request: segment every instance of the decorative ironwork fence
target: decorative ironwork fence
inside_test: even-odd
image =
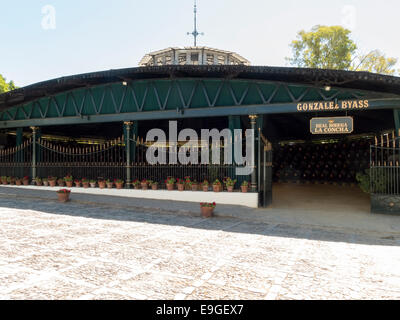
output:
[[[371,145],[371,156],[370,179],[371,194],[396,195],[400,195],[400,138],[395,136],[393,132],[391,139],[388,135],[379,137],[381,139],[375,138],[375,145]]]
[[[161,164],[151,165],[146,160],[146,154],[149,147],[142,139],[138,138],[129,139],[129,145],[123,136],[117,139],[111,140],[104,143],[79,146],[73,146],[51,141],[45,137],[35,139],[35,135],[18,147],[0,151],[0,176],[19,177],[29,176],[32,181],[35,177],[45,178],[50,176],[61,178],[69,175],[76,179],[88,178],[93,180],[104,179],[123,179],[129,187],[134,180],[141,180],[145,179],[159,182],[161,188],[165,187],[164,180],[169,176],[182,179],[189,176],[192,181],[202,182],[206,179],[210,182],[227,177],[237,180],[237,188],[244,181],[251,181],[251,176],[236,176],[236,168],[241,167],[235,164],[227,165],[214,165],[190,164],[186,165],[176,164]],[[172,150],[167,146],[166,151],[168,160]],[[224,155],[223,144],[220,148],[220,154]]]
[[[39,139],[37,143],[39,149],[37,163],[37,176],[42,177],[52,176],[59,177],[64,177],[68,175],[79,178],[96,179],[103,178],[107,179],[116,178],[126,180],[125,170],[126,162],[126,157],[125,146],[123,143],[123,138],[119,138],[99,145],[91,145],[83,147],[63,147],[55,144],[44,139]]]
[[[20,146],[3,150],[0,150],[0,176],[5,176],[20,177],[20,178],[31,175],[32,157],[32,139],[27,140]]]
[[[400,214],[400,137],[395,137],[394,131],[391,136],[387,135],[375,139],[375,144],[371,145],[369,174],[370,180],[371,204],[371,211],[374,213],[389,213]]]

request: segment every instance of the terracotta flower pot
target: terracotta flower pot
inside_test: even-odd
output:
[[[28,186],[29,184],[29,180],[23,180],[23,185]]]
[[[222,186],[220,185],[213,185],[213,191],[216,192],[221,192],[222,190]]]
[[[142,183],[141,186],[143,190],[148,190],[148,184],[146,183]]]
[[[64,203],[69,201],[69,199],[70,193],[57,193],[58,195],[58,201]]]
[[[122,189],[124,184],[125,183],[117,183],[116,181],[115,185],[116,183],[116,188],[118,189]]]
[[[208,192],[209,190],[209,186],[207,185],[203,185],[202,190],[203,188],[203,192]]]
[[[81,186],[81,182],[75,182],[75,187],[80,188]]]
[[[53,180],[49,181],[50,188],[51,187],[56,187],[56,181],[54,180]]]
[[[73,186],[73,181],[67,181],[65,182],[67,187],[70,188],[74,187]]]
[[[227,186],[227,191],[229,192],[233,192],[234,190],[234,186]]]
[[[158,190],[158,185],[154,184],[151,186],[152,190]]]
[[[191,190],[194,191],[198,191],[198,185],[197,184],[193,184],[191,187]]]
[[[107,183],[107,187],[108,189],[112,189],[113,187],[113,183],[111,182],[109,183]]]
[[[90,183],[90,187],[92,188],[96,188],[97,184],[95,183]]]
[[[100,189],[102,189],[106,188],[106,183],[103,181],[99,181],[98,184]]]
[[[241,186],[241,189],[242,193],[247,193],[248,191],[248,186]]]
[[[49,186],[49,182],[47,181],[43,181],[43,185],[45,186]]]
[[[40,181],[36,181],[36,185],[39,186],[43,186],[43,182],[42,181],[38,182]]]
[[[63,187],[65,187],[65,182],[63,181],[58,181],[58,186]]]
[[[140,190],[141,186],[139,185],[134,185],[134,189],[136,190]]]
[[[209,218],[213,217],[214,208],[210,207],[201,207],[201,216],[205,218]]]
[[[82,182],[83,188],[89,188],[89,182]]]
[[[16,180],[16,184],[17,186],[21,186],[22,185],[22,181],[20,180]]]
[[[167,187],[168,192],[169,191],[173,191],[174,189],[174,184],[168,184],[166,185]]]
[[[183,184],[177,184],[178,190],[179,191],[184,191],[185,189],[185,185]]]

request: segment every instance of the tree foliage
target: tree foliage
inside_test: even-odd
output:
[[[7,83],[5,78],[0,74],[0,94],[6,92],[11,91],[17,89],[17,88],[12,80],[8,83]]]
[[[292,57],[287,59],[291,65],[299,67],[331,69],[361,71],[365,71],[382,74],[393,75],[396,73],[395,67],[398,61],[396,58],[387,57],[378,50],[374,50],[365,55],[360,55],[357,51],[357,45],[351,38],[351,31],[339,26],[322,26],[318,25],[312,28],[310,32],[302,31],[298,32],[297,37],[290,45],[292,49]]]
[[[349,70],[351,66],[353,57],[356,51],[357,47],[350,37],[351,31],[339,26],[330,26],[332,27],[316,25],[309,33],[303,30],[298,33],[297,40],[294,40],[291,44],[293,55],[292,57],[288,59],[291,64],[300,67]]]
[[[388,58],[382,53],[378,50],[373,50],[369,54],[363,55],[358,58],[359,62],[358,65],[354,66],[353,71],[366,71],[380,74],[393,75],[396,73],[395,66],[399,60],[391,57]]]

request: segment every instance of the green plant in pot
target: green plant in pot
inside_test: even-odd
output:
[[[247,193],[249,188],[249,183],[247,181],[243,181],[241,185],[241,189],[242,193]]]
[[[66,175],[68,176],[64,177],[64,180],[67,186],[67,187],[72,188],[73,186],[73,177],[70,175]]]
[[[233,192],[234,188],[235,185],[237,181],[236,179],[234,180],[230,178],[226,178],[225,180],[225,184],[227,188],[228,192]]]
[[[213,183],[213,191],[216,192],[221,192],[222,190],[222,184],[220,180],[218,179],[216,179]]]
[[[174,190],[174,185],[176,181],[177,180],[173,177],[167,177],[167,179],[165,181],[166,187],[167,185],[167,190],[171,191]]]

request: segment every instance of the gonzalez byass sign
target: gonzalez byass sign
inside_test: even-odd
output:
[[[345,100],[336,103],[333,101],[318,102],[298,103],[297,106],[297,111],[301,112],[316,111],[337,111],[346,110],[344,111],[352,110],[369,109],[369,100]]]

